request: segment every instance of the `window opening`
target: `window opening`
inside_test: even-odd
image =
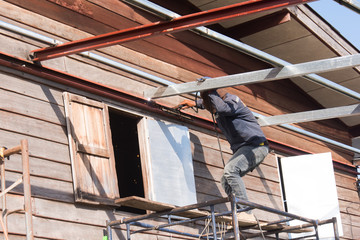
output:
[[[109,109],[110,126],[114,151],[120,197],[122,198],[130,196],[135,196],[144,197],[144,189],[139,146],[137,126],[138,122],[142,118],[111,109]],[[146,211],[128,207],[120,207],[118,210],[135,213],[144,214]]]

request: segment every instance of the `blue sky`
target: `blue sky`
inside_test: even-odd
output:
[[[310,6],[335,28],[348,40],[360,51],[360,14],[347,8],[347,7],[341,5],[333,0],[320,0],[309,3]]]

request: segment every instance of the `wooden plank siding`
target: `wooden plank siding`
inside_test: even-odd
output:
[[[134,214],[114,211],[112,207],[75,204],[72,175],[63,98],[63,92],[69,91],[101,101],[102,98],[44,80],[29,79],[0,71],[0,145],[10,147],[18,145],[20,140],[25,138],[29,140],[31,181],[34,219],[34,232],[37,239],[86,239],[100,239],[106,220],[113,220]],[[192,81],[201,76],[218,76],[267,67],[267,65],[227,48],[188,32],[167,36],[163,36],[99,50],[97,53],[174,82]],[[0,3],[0,19],[64,41],[79,39],[98,34],[151,22],[157,20],[152,16],[133,9],[121,1],[113,0],[64,1],[46,0],[7,0]],[[189,125],[198,202],[226,196],[220,184],[223,166],[216,136],[213,132]],[[232,88],[231,92],[238,94],[251,109],[265,115],[273,115],[315,109],[319,107],[292,84],[287,81]],[[72,56],[43,62],[44,65],[134,94],[141,97],[144,89],[159,85],[126,72],[77,56]],[[278,153],[271,153],[262,165],[244,178],[250,200],[261,204],[283,210],[276,157]],[[360,234],[360,209],[354,176],[336,169],[336,178],[344,235],[341,239],[353,239]],[[278,127],[267,127],[263,130],[269,138],[303,150],[316,153],[331,151],[334,160],[348,164],[352,157],[350,153],[324,143]],[[0,51],[25,59],[29,51],[46,45],[4,30],[0,30]],[[345,127],[335,120],[301,124],[297,126],[346,143],[350,141]],[[11,239],[25,239],[24,214],[16,214],[9,217]],[[14,182],[21,174],[20,155],[14,155],[6,162],[7,184]],[[11,209],[21,205],[22,187],[17,187],[11,193],[8,200]],[[134,239],[170,239],[169,234],[153,232],[149,234],[134,235]],[[186,98],[193,99],[191,95],[161,99],[157,102],[172,106]],[[231,157],[231,151],[225,139],[221,135],[220,140],[225,162]],[[200,233],[203,226],[180,226],[172,229],[194,233]],[[275,220],[277,216],[256,211],[257,216],[264,220]],[[125,239],[126,235],[125,228],[121,225],[121,231],[115,231],[114,239]],[[201,110],[197,116],[212,119],[208,113]],[[228,205],[221,205],[216,210],[230,209]],[[113,106],[124,106],[106,98]],[[164,219],[156,221],[146,221],[154,225]],[[173,235],[172,239],[189,239]]]
[[[0,121],[0,126],[1,144],[8,146],[16,145],[19,140],[25,138],[29,139],[30,155],[31,185],[34,217],[34,233],[37,239],[41,238],[52,239],[71,239],[76,232],[76,238],[83,239],[99,239],[102,235],[102,230],[105,226],[106,220],[114,220],[122,218],[123,214],[114,215],[113,208],[105,207],[95,207],[86,205],[80,206],[74,204],[74,193],[72,185],[71,171],[67,141],[63,144],[66,152],[62,152],[58,142],[54,141],[48,136],[49,132],[53,134],[59,134],[66,138],[66,132],[56,130],[57,124],[52,123],[54,131],[46,127],[47,121],[38,119],[38,112],[28,112],[27,109],[12,108],[6,110]],[[6,161],[6,184],[9,186],[20,177],[21,169],[21,159],[20,155],[13,155],[11,159]],[[22,235],[26,233],[23,214],[15,214],[9,217],[9,232]],[[8,199],[8,209],[18,209],[22,204],[22,197],[18,195],[10,195]],[[11,98],[15,103],[17,99],[29,102],[37,100],[30,97],[24,98],[22,94],[12,92],[14,89],[3,92],[15,94]],[[35,128],[31,129],[36,121],[42,121],[45,125],[43,133]],[[140,235],[133,239],[157,239],[157,234],[153,233],[145,236]],[[123,239],[126,234],[124,227],[121,227],[122,231],[114,231],[116,240],[116,234],[119,234],[119,239]],[[47,103],[47,108],[42,108],[43,114],[46,115],[52,111],[51,104]],[[14,77],[10,81],[18,82],[18,86],[27,81]],[[12,191],[13,194],[22,194],[22,187],[21,185]],[[24,86],[35,88],[40,85],[36,83],[27,82]],[[1,80],[1,85],[5,87],[7,78],[2,77]],[[62,94],[61,90],[50,89],[56,94]],[[198,232],[195,227],[186,231],[195,233]],[[34,92],[35,96],[39,96],[41,92]],[[12,118],[5,117],[8,115],[17,115]],[[161,233],[159,235],[165,237],[169,235]],[[45,85],[41,85],[42,88],[50,88]],[[150,221],[149,224],[155,224],[155,221]],[[9,123],[12,119],[13,123]],[[27,130],[23,129],[27,126]]]

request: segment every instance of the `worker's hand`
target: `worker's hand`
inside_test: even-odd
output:
[[[184,101],[180,103],[180,104],[175,107],[175,109],[186,109],[191,107],[195,107],[196,105],[195,101],[191,100],[184,100]]]

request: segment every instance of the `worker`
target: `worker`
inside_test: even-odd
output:
[[[246,174],[251,171],[261,163],[267,155],[269,151],[268,142],[256,119],[250,110],[241,100],[238,96],[228,93],[221,89],[217,90],[204,91],[200,93],[201,99],[194,101],[186,100],[179,104],[179,108],[183,108],[196,107],[207,110],[214,115],[218,126],[228,141],[233,152],[232,156],[225,165],[223,175],[221,179],[222,186],[228,195],[233,194],[237,199],[248,201],[246,190],[242,177]],[[238,203],[238,218],[256,223],[255,217],[251,211],[246,211],[244,206]]]

